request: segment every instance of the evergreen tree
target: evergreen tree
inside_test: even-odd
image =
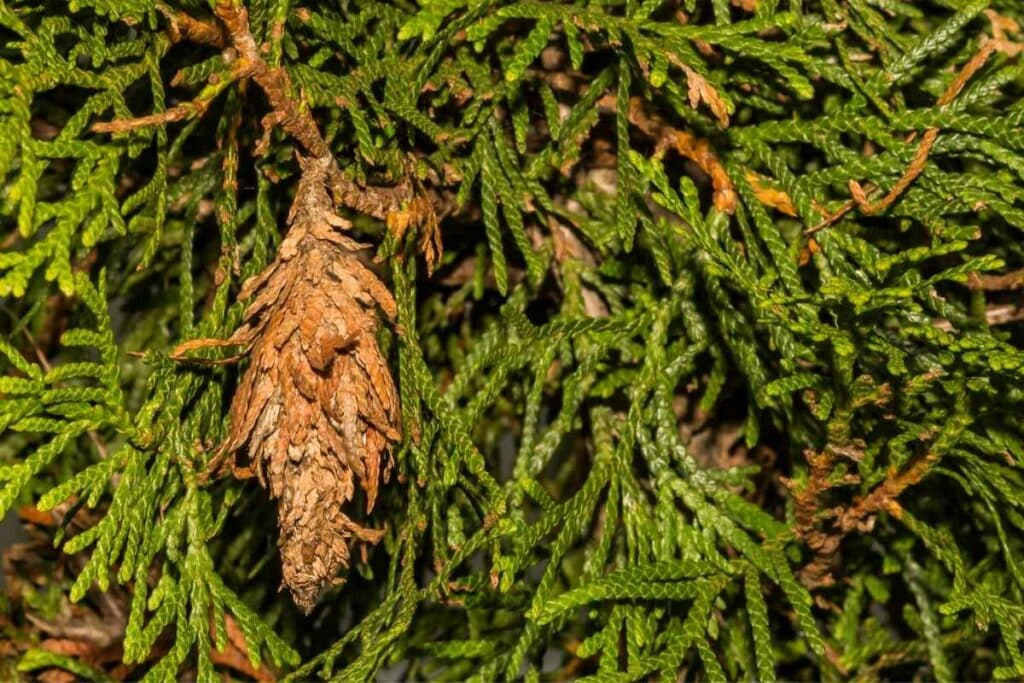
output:
[[[0,674],[51,681],[128,679],[557,680],[1024,679],[1024,241],[1023,5],[1016,0],[335,0],[301,5],[284,0],[0,0],[0,514],[18,514],[30,540],[6,550]]]

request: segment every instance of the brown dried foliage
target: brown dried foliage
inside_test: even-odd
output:
[[[656,146],[656,153],[662,154],[666,151],[671,150],[693,162],[709,177],[713,189],[712,200],[716,208],[728,214],[735,213],[737,197],[732,181],[709,141],[674,127],[659,117],[645,111],[642,98],[634,97],[629,102],[629,121],[646,135],[654,139]],[[611,109],[615,107],[616,99],[613,94],[602,98],[599,102],[600,106]],[[712,100],[708,100],[708,90],[714,92],[705,81],[706,88],[697,87],[697,95],[703,98],[711,104]],[[694,96],[695,92],[691,89],[690,96]],[[717,110],[713,104],[712,109]]]
[[[396,240],[400,242],[410,228],[419,228],[420,236],[418,247],[424,258],[427,269],[428,275],[432,275],[435,265],[439,263],[443,252],[443,247],[441,242],[438,218],[430,201],[423,196],[416,196],[405,202],[400,210],[389,212],[385,218],[387,227],[395,234]]]
[[[767,206],[775,209],[788,216],[797,217],[797,210],[789,194],[783,190],[771,185],[770,180],[752,171],[747,171],[746,178],[759,202]]]
[[[859,484],[861,479],[855,474],[849,473],[837,479],[833,474],[842,457],[856,462],[861,456],[860,448],[831,446],[822,452],[806,451],[804,455],[809,467],[808,478],[803,487],[788,479],[782,477],[782,483],[793,492],[795,525],[794,532],[813,553],[813,559],[800,571],[799,578],[810,589],[832,586],[835,582],[832,571],[838,563],[840,547],[843,539],[853,531],[864,533],[872,531],[878,513],[884,511],[898,519],[903,512],[897,499],[907,488],[921,481],[937,458],[931,453],[915,459],[903,470],[892,469],[884,481],[869,492],[854,499],[851,505],[824,508],[826,496],[836,487]]]
[[[702,100],[706,103],[720,124],[724,127],[729,126],[729,117],[727,105],[716,90],[703,76],[684,64],[678,64],[687,76],[688,101],[691,107],[696,110]]]

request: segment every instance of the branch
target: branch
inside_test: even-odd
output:
[[[171,108],[166,111],[130,119],[118,119],[107,122],[99,122],[92,124],[91,130],[96,133],[106,134],[107,133],[116,134],[185,120],[205,113],[208,103],[199,98]]]
[[[858,475],[848,474],[838,482],[830,479],[841,455],[857,461],[861,454],[855,449],[830,446],[823,453],[804,452],[810,469],[807,483],[799,490],[793,481],[784,478],[782,483],[794,493],[794,532],[814,554],[813,558],[800,572],[800,579],[809,588],[827,587],[836,583],[831,571],[835,566],[842,539],[852,531],[867,532],[872,530],[877,513],[884,510],[898,519],[903,509],[896,499],[909,487],[921,481],[937,458],[933,453],[917,459],[902,471],[891,470],[884,481],[868,493],[854,500],[853,505],[831,509],[823,508],[826,494],[838,486],[860,483]],[[822,528],[822,520],[835,519],[831,529]]]
[[[926,130],[910,165],[898,181],[882,199],[873,203],[868,201],[864,188],[855,180],[849,180],[849,188],[854,201],[862,212],[867,215],[875,215],[885,210],[897,200],[925,169],[927,160],[940,132],[940,128],[934,127]],[[998,51],[1013,55],[1018,54],[1024,47],[1006,40],[990,39],[984,42],[979,50],[964,66],[937,101],[935,106],[942,108],[951,103],[959,94],[976,72],[982,68],[992,54]],[[907,137],[908,142],[913,140],[915,133]]]
[[[967,282],[967,286],[970,290],[993,291],[1012,291],[1024,288],[1024,269],[1019,269],[1000,275],[981,275],[974,273],[969,276]]]
[[[157,7],[168,19],[170,36],[175,42],[183,40],[225,48],[225,59],[229,66],[228,74],[212,80],[196,99],[157,114],[93,124],[92,130],[99,133],[120,133],[184,120],[204,114],[212,100],[229,85],[242,79],[251,79],[264,91],[272,111],[263,117],[264,134],[254,151],[258,157],[266,152],[273,127],[280,127],[298,143],[305,155],[321,162],[326,169],[326,180],[337,203],[357,212],[388,222],[389,227],[403,234],[411,226],[423,230],[419,245],[430,271],[441,258],[442,247],[434,202],[415,190],[408,177],[394,187],[362,186],[346,178],[333,159],[330,148],[302,97],[296,94],[287,71],[281,66],[271,67],[263,57],[264,48],[258,47],[250,29],[247,9],[235,0],[218,0],[213,10],[221,26],[195,18],[181,11],[175,11],[162,4]]]
[[[235,58],[247,75],[259,85],[266,95],[273,111],[268,116],[297,141],[308,155],[318,159],[330,156],[330,151],[307,107],[293,95],[291,80],[284,68],[279,66],[271,68],[261,56],[250,30],[247,9],[231,0],[219,0],[213,11],[224,25],[230,44],[236,52]]]

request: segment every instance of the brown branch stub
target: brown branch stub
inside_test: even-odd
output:
[[[201,364],[218,365],[234,363],[243,358],[249,349],[245,348],[245,353],[233,355],[222,359],[208,359],[198,358],[190,355],[192,351],[214,348],[222,348],[226,347],[237,348],[247,346],[243,343],[227,340],[202,338],[189,340],[175,346],[168,355],[171,360],[192,362]]]
[[[814,205],[823,218],[820,222],[804,231],[804,236],[810,236],[830,226],[854,209],[857,205],[855,201],[851,199],[843,204],[840,208],[833,212],[830,211],[815,200]],[[869,192],[873,187],[868,185],[865,193]]]

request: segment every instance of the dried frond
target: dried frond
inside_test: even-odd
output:
[[[729,118],[728,107],[718,92],[704,77],[688,66],[679,64],[686,75],[687,81],[688,97],[690,106],[696,109],[702,100],[706,103],[723,128],[728,126]],[[756,9],[756,5],[748,10]],[[743,0],[748,3],[751,0]]]

